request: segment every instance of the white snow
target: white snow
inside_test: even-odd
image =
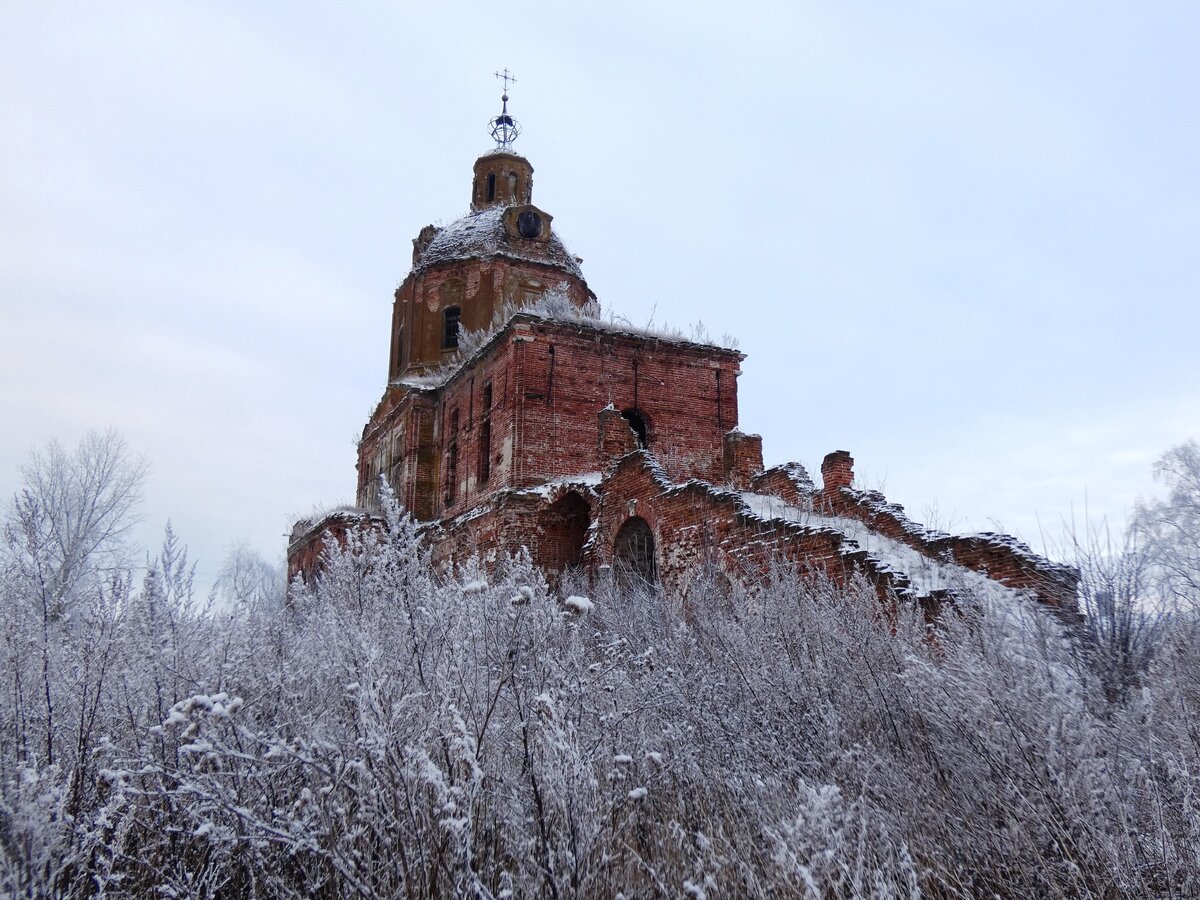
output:
[[[588,613],[594,606],[593,602],[588,598],[576,595],[571,595],[564,601],[564,605],[573,610],[580,613]]]
[[[640,800],[646,797],[648,793],[648,789],[644,787],[637,787],[630,791],[628,795],[630,799],[636,800]]]
[[[538,496],[548,499],[556,489],[571,486],[582,486],[593,487],[599,485],[603,476],[601,472],[587,472],[556,479],[530,488],[526,488],[513,492],[528,496]]]
[[[431,390],[443,386],[471,361],[480,355],[517,315],[545,321],[576,325],[602,332],[648,338],[671,343],[698,346],[736,352],[736,341],[724,335],[721,343],[713,342],[701,324],[694,326],[687,332],[666,326],[637,326],[626,320],[613,316],[603,317],[598,303],[591,302],[581,308],[571,302],[563,291],[556,290],[546,293],[528,306],[506,305],[497,313],[491,324],[480,330],[460,333],[458,353],[437,368],[418,374],[408,374],[396,380],[393,384],[421,390]]]
[[[504,225],[505,207],[493,207],[468,214],[444,227],[439,228],[428,245],[415,262],[414,270],[451,261],[476,257],[485,258],[500,256],[553,264],[581,278],[582,272],[577,261],[562,242],[558,234],[552,233],[548,242],[533,245],[526,242],[513,243],[509,240]]]
[[[912,547],[871,530],[866,524],[855,519],[817,515],[810,510],[791,505],[774,496],[742,492],[741,497],[754,515],[768,521],[774,520],[791,522],[811,528],[828,528],[838,532],[894,572],[908,577],[915,596],[929,596],[933,591],[957,589],[970,592],[994,602],[1010,603],[1026,596],[1025,592],[1005,586],[987,576],[961,566],[932,559]]]

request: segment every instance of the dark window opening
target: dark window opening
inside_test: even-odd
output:
[[[490,476],[491,454],[491,438],[490,421],[485,419],[481,425],[479,435],[478,481],[482,484],[487,482]]]
[[[458,347],[461,316],[461,309],[457,306],[452,306],[444,309],[443,349],[454,349]]]
[[[456,443],[451,443],[449,448],[447,472],[446,497],[446,506],[452,506],[456,502],[457,488],[457,474],[458,448]]]
[[[614,544],[613,555],[614,574],[621,587],[634,589],[651,587],[657,584],[658,578],[654,536],[649,524],[643,518],[635,516],[627,520],[618,531]]]
[[[528,210],[519,215],[517,220],[518,230],[523,238],[534,240],[541,236],[543,224],[540,215]]]
[[[496,177],[494,173],[489,173],[487,177],[486,200],[490,202],[495,199],[495,191]]]
[[[649,433],[648,424],[645,415],[639,410],[634,408],[624,410],[621,415],[627,422],[635,434],[639,448],[644,449],[648,447],[648,439]]]
[[[539,564],[550,573],[561,575],[571,569],[582,565],[584,547],[591,522],[588,504],[579,493],[570,491],[541,514],[542,537],[539,546]]]
[[[492,381],[486,381],[482,389],[482,419],[479,432],[478,480],[480,484],[486,483],[490,477],[491,457],[491,439],[490,416],[493,400]]]

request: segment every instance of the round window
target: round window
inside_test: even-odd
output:
[[[530,211],[525,211],[518,216],[517,223],[519,232],[522,237],[528,239],[535,239],[541,236],[543,224],[541,218],[537,213]]]

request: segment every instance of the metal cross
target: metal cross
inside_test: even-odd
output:
[[[502,79],[504,83],[504,93],[507,94],[509,82],[515,83],[517,79],[510,74],[506,66],[502,72],[498,71],[494,73],[495,77]]]

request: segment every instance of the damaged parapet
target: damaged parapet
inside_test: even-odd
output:
[[[331,540],[344,547],[349,531],[374,522],[371,512],[361,507],[344,506],[297,521],[291,530],[287,551],[287,575],[289,584],[297,577],[307,580],[321,569],[319,561],[327,542]]]
[[[598,441],[600,457],[605,465],[610,464],[639,448],[638,438],[629,421],[623,414],[610,404],[598,413]]]
[[[816,488],[806,469],[799,462],[788,462],[764,470],[753,477],[750,488],[752,492],[778,497],[788,504],[798,508],[811,510],[813,496],[817,493]]]
[[[854,460],[848,451],[839,450],[827,454],[822,462],[821,469],[823,485],[823,491],[827,496],[840,488],[847,488],[852,485],[854,476],[853,469]]]
[[[750,490],[752,479],[763,471],[762,439],[760,435],[744,433],[734,428],[724,436],[723,442],[725,482],[737,490]]]
[[[928,558],[958,565],[988,577],[1010,588],[1031,591],[1043,604],[1069,615],[1077,614],[1078,571],[1072,567],[1053,562],[1035,553],[1025,544],[1011,536],[986,533],[971,535],[952,535],[928,529],[909,519],[900,505],[888,502],[880,492],[853,489],[853,459],[847,451],[835,451],[824,458],[822,465],[823,488],[819,497],[820,512],[824,515],[854,519],[886,538],[905,544]]]

